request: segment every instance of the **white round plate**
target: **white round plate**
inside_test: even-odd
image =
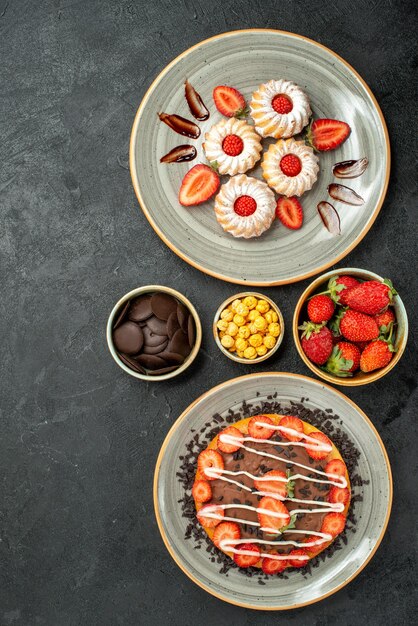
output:
[[[259,373],[240,377],[218,385],[193,402],[181,415],[170,430],[162,446],[156,465],[154,484],[154,505],[160,532],[167,548],[179,567],[198,585],[215,596],[233,604],[255,609],[276,610],[295,608],[316,602],[334,593],[353,579],[366,565],[377,549],[384,535],[389,518],[392,500],[392,480],[389,462],[383,443],[370,420],[355,404],[340,392],[319,381],[304,376],[287,373]],[[362,500],[356,502],[354,511],[357,520],[354,532],[346,531],[347,544],[310,570],[313,575],[306,577],[296,570],[290,570],[286,580],[271,576],[261,587],[254,578],[248,578],[238,569],[230,569],[227,575],[219,573],[219,563],[212,563],[206,549],[194,549],[193,539],[185,540],[184,535],[190,520],[183,517],[179,500],[184,497],[184,488],[176,475],[182,463],[178,458],[186,453],[186,446],[217,413],[226,418],[229,409],[240,406],[244,400],[256,406],[263,400],[277,393],[276,400],[285,406],[304,398],[303,405],[309,409],[331,410],[340,417],[339,428],[344,431],[360,453],[357,470],[364,483],[362,488],[354,487],[354,493],[361,493]],[[219,429],[227,425],[227,421],[218,423]]]
[[[381,111],[371,91],[354,69],[332,51],[307,38],[281,31],[252,29],[221,34],[197,44],[172,61],[152,83],[137,112],[132,131],[130,149],[130,167],[133,184],[139,202],[153,229],[171,249],[188,263],[208,274],[234,283],[264,286],[291,283],[321,272],[341,259],[360,242],[372,225],[383,203],[389,178],[390,152],[387,130]],[[195,163],[206,162],[202,148],[205,132],[222,117],[215,108],[212,97],[214,87],[221,84],[232,85],[241,91],[248,101],[260,84],[274,78],[285,78],[299,84],[309,95],[315,117],[343,119],[352,127],[351,135],[340,148],[320,155],[320,171],[318,180],[314,187],[302,197],[304,224],[300,230],[290,231],[277,220],[263,236],[248,240],[233,237],[224,231],[216,221],[212,199],[201,205],[187,208],[179,205],[178,192],[184,175]],[[207,121],[198,123],[201,129],[200,138],[195,141],[177,134],[158,119],[158,112],[175,113],[193,120],[184,96],[184,82],[187,78],[197,90],[212,113]],[[332,182],[340,182],[351,187],[366,200],[361,208],[333,202],[341,218],[341,235],[333,236],[324,227],[316,209],[319,201],[328,199],[327,186]],[[364,157],[369,159],[368,169],[360,178],[344,181],[333,179],[332,167],[336,162]],[[198,154],[191,163],[160,164],[160,158],[176,146],[185,143],[195,144]],[[261,178],[261,167],[249,174]]]

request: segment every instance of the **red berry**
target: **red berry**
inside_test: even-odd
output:
[[[309,557],[307,553],[304,549],[295,549],[290,551],[289,556],[289,562],[288,560],[290,566],[296,568],[300,568],[306,565],[309,560]],[[302,558],[296,558],[300,556]]]
[[[332,352],[333,346],[333,340],[331,331],[325,326],[322,327],[309,322],[300,327],[303,331],[301,342],[302,348],[309,360],[318,365],[323,365],[328,359]]]
[[[200,503],[204,503],[209,501],[212,497],[212,490],[209,482],[205,480],[195,480],[192,490],[192,495],[195,501]]]
[[[243,140],[239,136],[234,134],[230,134],[225,137],[222,144],[222,148],[224,152],[229,156],[238,156],[242,152],[244,145]]]
[[[272,420],[267,416],[262,415],[258,415],[251,418],[248,424],[248,433],[252,438],[261,439],[269,439],[275,433],[274,429],[266,428],[257,424],[262,423],[272,425],[274,424]]]
[[[307,447],[306,444],[314,446],[316,445],[312,442],[308,440],[305,445],[306,446],[306,450],[309,456],[317,460],[321,460],[326,458],[332,450],[332,446],[331,442],[325,434],[319,431],[314,431],[309,434],[309,438],[310,437],[316,440],[321,444],[326,444],[324,445],[329,446],[329,450],[320,449],[316,447],[314,448]]]
[[[253,197],[245,195],[238,197],[235,201],[234,206],[234,210],[238,215],[242,217],[246,217],[251,215],[257,210],[257,204]]]
[[[202,164],[198,164],[189,170],[184,177],[179,192],[179,202],[184,206],[190,206],[200,204],[209,199],[218,189],[220,182],[218,174],[209,166]]]
[[[388,329],[390,323],[395,323],[396,319],[393,309],[389,308],[385,311],[375,316],[376,323],[381,331],[386,332]]]
[[[328,283],[328,289],[330,293],[330,297],[337,303],[343,306],[346,306],[346,302],[345,299],[349,289],[359,284],[358,280],[351,276],[333,276]]]
[[[232,87],[222,85],[216,87],[213,91],[213,96],[216,107],[220,113],[228,117],[240,116],[245,110],[245,100],[243,96],[239,91]]]
[[[319,323],[329,321],[333,315],[335,308],[335,304],[329,296],[325,295],[316,295],[309,300],[307,308],[308,315],[311,321],[315,323]]]
[[[275,111],[280,114],[288,114],[293,108],[293,104],[289,97],[283,94],[279,94],[273,97],[272,106]]]
[[[197,460],[198,468],[199,472],[208,480],[215,480],[217,476],[210,476],[206,473],[206,469],[214,468],[219,469],[224,469],[224,463],[223,458],[221,454],[215,450],[208,448],[200,453]]]
[[[257,511],[258,518],[261,528],[270,529],[265,531],[271,534],[275,534],[280,529],[290,523],[291,516],[286,506],[279,500],[271,496],[263,496],[258,504]],[[279,514],[281,516],[271,515],[263,510],[269,511],[273,513]],[[261,508],[263,511],[259,512]]]
[[[377,280],[373,280],[364,282],[350,289],[345,298],[346,304],[352,309],[358,312],[374,316],[384,311],[392,302],[394,292],[390,286]]]
[[[390,363],[394,353],[394,348],[391,344],[383,340],[376,340],[378,341],[373,341],[362,351],[360,362],[360,368],[362,372],[367,373],[384,367]]]
[[[285,227],[295,230],[300,228],[303,223],[303,210],[301,205],[296,196],[288,197],[282,196],[277,200],[276,211],[276,216],[282,223]]]
[[[260,557],[260,549],[256,545],[249,543],[245,544],[241,544],[238,549],[241,551],[247,551],[253,554],[234,554],[234,560],[237,565],[242,568],[245,568],[256,565]]]
[[[315,556],[320,552],[326,547],[327,543],[322,542],[323,543],[315,545],[309,546],[308,545],[305,549],[310,553],[311,557]],[[303,543],[310,543],[318,539],[318,537],[314,535],[311,535],[305,539]]]
[[[279,425],[283,427],[288,428],[303,434],[304,430],[303,423],[298,417],[294,416],[283,416],[280,421]],[[289,433],[285,431],[279,431],[281,436],[286,439],[294,442],[299,441],[303,438],[295,434]]]
[[[334,347],[331,355],[326,364],[327,371],[339,377],[346,377],[351,376],[353,372],[359,368],[361,352],[358,346],[352,343],[340,341]]]
[[[328,462],[325,468],[325,472],[328,476],[333,475],[341,476],[346,477],[347,472],[346,467],[344,463],[341,459],[333,459]]]
[[[241,538],[241,534],[240,529],[237,523],[228,521],[219,524],[216,528],[213,535],[212,540],[215,546],[226,551],[228,550],[228,547],[222,547],[221,542],[238,540]]]
[[[261,564],[262,570],[265,574],[272,575],[281,573],[288,566],[287,559],[276,559],[264,557]],[[285,556],[287,555],[281,555],[276,551],[270,551],[270,555]]]
[[[285,175],[289,177],[293,177],[298,175],[301,171],[302,167],[300,159],[296,155],[290,154],[285,154],[280,161],[280,168]]]
[[[313,122],[308,131],[308,142],[317,150],[322,151],[326,151],[334,149],[340,145],[346,140],[352,130],[349,125],[343,121],[328,119],[318,119]]]
[[[272,470],[257,479],[254,479],[254,484],[257,490],[264,492],[274,493],[279,495],[285,498],[287,494],[287,480],[286,475],[283,471],[277,470]],[[272,479],[276,478],[280,478],[284,479],[283,481],[279,480],[260,480],[260,478],[268,478]]]
[[[349,309],[344,314],[340,323],[340,330],[343,336],[350,341],[354,342],[367,341],[371,341],[379,336],[379,328],[374,318],[362,313]]]
[[[236,427],[230,426],[225,429],[219,434],[217,442],[217,448],[223,452],[227,454],[231,454],[237,451],[241,446],[243,439],[243,435]],[[222,441],[222,435],[226,435],[238,440],[236,444]]]
[[[332,503],[338,503],[346,505],[349,500],[350,496],[350,492],[348,488],[341,488],[334,486],[332,486],[328,494],[328,501]]]
[[[332,512],[327,514],[326,515],[322,523],[321,532],[332,535],[332,537],[335,537],[341,533],[344,529],[346,521],[346,518],[344,514],[337,512]]]
[[[202,507],[197,513],[197,517],[201,525],[207,528],[215,528],[222,520],[215,517],[209,516],[208,513],[219,516],[221,519],[224,515],[224,512],[222,508],[213,504],[209,504]]]

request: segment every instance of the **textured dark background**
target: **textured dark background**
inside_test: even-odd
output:
[[[413,80],[418,58],[414,43],[417,21],[413,2],[313,0],[306,2],[260,0],[209,2],[203,0],[138,2],[127,1],[0,0],[0,116],[1,294],[0,533],[0,624],[8,626],[142,625],[237,624],[353,625],[412,624],[415,598],[417,491],[415,338],[412,332],[406,353],[394,371],[376,384],[346,391],[367,413],[383,437],[394,469],[394,508],[386,537],[371,563],[349,586],[321,603],[284,614],[257,613],[225,604],[196,587],[177,567],[162,544],[154,518],[151,486],[156,454],[171,423],[196,396],[225,379],[254,370],[221,358],[208,331],[216,306],[236,288],[200,273],[176,257],[155,235],[137,206],[128,171],[128,142],[135,111],[150,81],[173,57],[200,40],[226,30],[249,27],[272,27],[296,32],[317,40],[339,53],[361,73],[376,95],[388,123],[394,156],[388,196],[373,229],[343,264],[371,269],[394,280],[409,312],[412,329],[416,329],[415,270],[416,195],[414,170],[416,97]],[[203,350],[188,374],[170,384],[143,384],[127,376],[112,361],[105,343],[105,321],[116,299],[135,286],[156,282],[176,286],[197,305],[204,327]],[[297,355],[289,330],[277,356],[260,368],[309,373]],[[306,282],[265,291],[281,305],[289,329],[292,310]]]

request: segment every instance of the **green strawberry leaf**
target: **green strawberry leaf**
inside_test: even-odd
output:
[[[287,495],[289,498],[293,498],[294,497],[295,481],[291,480],[287,482]],[[289,470],[290,469],[286,470],[286,475],[289,480],[290,474],[291,476],[291,471]]]

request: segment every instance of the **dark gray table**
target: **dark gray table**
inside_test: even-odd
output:
[[[171,423],[196,396],[225,379],[255,370],[221,359],[209,330],[216,305],[236,288],[202,274],[176,257],[156,236],[137,206],[128,171],[128,140],[135,111],[149,83],[167,62],[190,45],[219,32],[252,26],[285,29],[311,37],[335,50],[361,73],[381,104],[392,137],[393,165],[388,197],[371,232],[343,263],[369,269],[393,278],[409,312],[412,329],[416,328],[414,161],[417,139],[413,127],[416,104],[412,77],[418,62],[412,33],[417,22],[413,1],[357,0],[351,2],[271,0],[206,2],[202,0],[138,2],[128,1],[0,0],[0,137],[1,371],[0,624],[8,626],[143,625],[236,624],[355,625],[408,624],[413,622],[417,501],[416,482],[416,342],[412,332],[406,353],[394,371],[375,385],[351,389],[346,393],[368,413],[384,439],[393,467],[395,492],[393,512],[385,539],[371,563],[348,587],[319,604],[284,614],[258,613],[230,606],[199,590],[177,567],[162,544],[153,514],[152,479],[157,452]],[[106,319],[116,299],[133,287],[154,282],[176,286],[195,302],[204,324],[204,346],[189,374],[169,384],[141,384],[119,370],[108,353],[104,335]],[[289,330],[279,354],[259,370],[273,369],[310,374],[297,355]],[[265,291],[280,303],[289,329],[292,310],[306,282]]]

